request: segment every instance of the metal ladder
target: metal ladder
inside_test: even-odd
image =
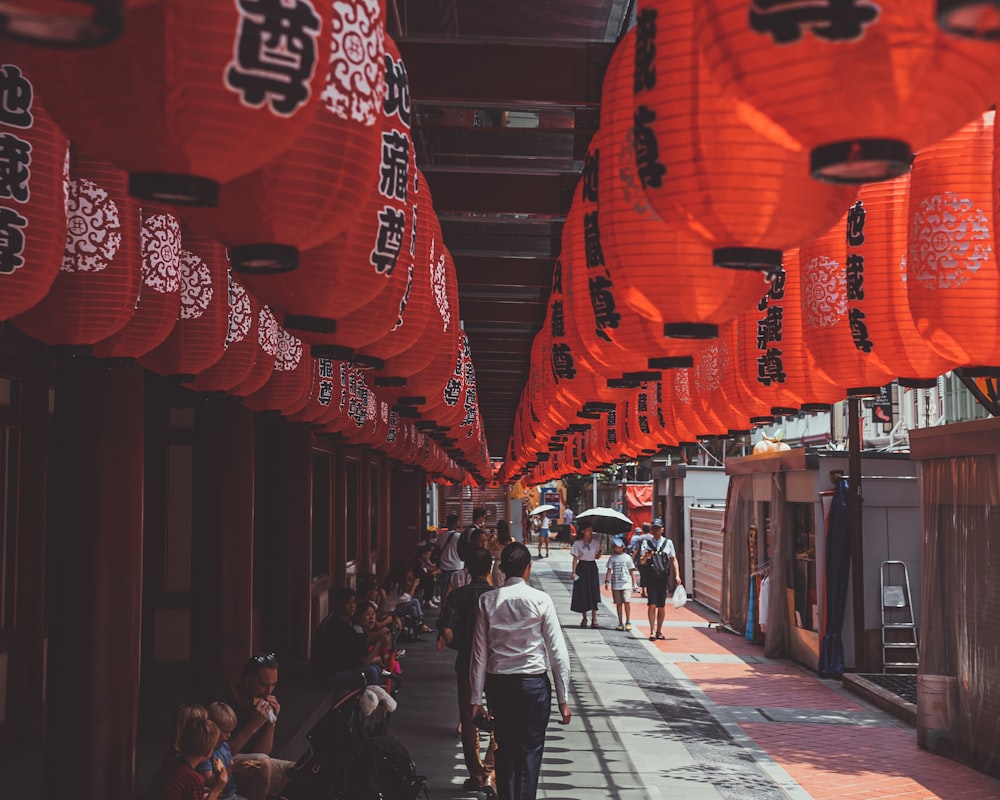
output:
[[[913,617],[912,600],[906,565],[903,561],[888,560],[881,563],[880,572],[882,631],[883,668],[884,673],[917,673],[919,662],[917,632]]]

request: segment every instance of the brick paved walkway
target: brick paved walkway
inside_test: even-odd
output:
[[[649,643],[713,704],[718,714],[733,717],[743,732],[795,781],[813,800],[986,800],[1000,798],[1000,783],[963,765],[918,748],[914,729],[846,692],[837,682],[820,679],[817,674],[791,661],[763,659],[763,647],[709,625],[710,615],[694,602],[679,611],[667,606],[666,640]],[[634,635],[648,636],[644,599],[632,605]],[[795,721],[788,721],[776,709],[785,709]],[[606,606],[615,614],[609,595],[605,597]]]

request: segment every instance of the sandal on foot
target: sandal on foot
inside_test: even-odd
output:
[[[654,635],[650,635],[649,638],[650,641],[655,641],[655,637],[656,638]]]
[[[631,623],[626,622],[628,623],[625,623],[624,630],[627,632],[631,632],[632,628]]]
[[[624,631],[625,629],[624,625],[620,623],[615,627],[616,632],[617,631]]]
[[[583,620],[582,620],[579,626],[579,627],[583,628],[587,628],[588,627],[588,623],[586,619],[585,619]]]
[[[655,633],[655,639],[660,640],[665,640],[665,636],[660,632]]]
[[[595,620],[590,623],[590,627],[595,629],[600,627],[597,621]]]

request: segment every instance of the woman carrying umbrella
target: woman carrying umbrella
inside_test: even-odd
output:
[[[571,549],[573,559],[571,573],[573,581],[571,604],[571,610],[582,614],[580,627],[587,628],[587,613],[591,614],[590,627],[598,628],[597,611],[601,601],[597,562],[601,555],[600,541],[594,538],[593,523],[591,519],[578,519],[578,536]]]

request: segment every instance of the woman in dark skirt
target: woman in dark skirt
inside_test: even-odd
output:
[[[585,521],[578,521],[578,531],[577,538],[570,551],[573,557],[571,574],[573,582],[571,610],[582,614],[580,627],[587,628],[587,613],[591,614],[591,627],[598,628],[597,613],[601,600],[597,562],[601,555],[601,547],[599,539],[594,538],[592,523]]]

